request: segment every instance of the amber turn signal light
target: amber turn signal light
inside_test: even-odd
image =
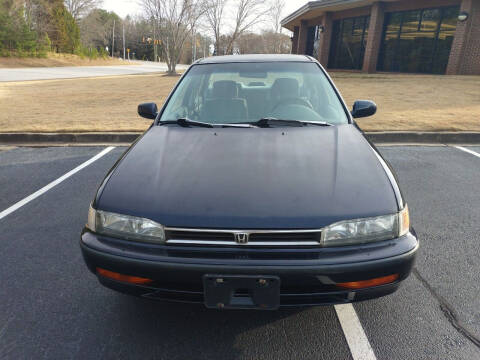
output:
[[[360,289],[372,287],[391,283],[395,281],[399,278],[399,274],[392,274],[392,275],[366,280],[350,282],[338,283],[335,286],[347,289]]]
[[[97,267],[97,274],[98,274],[104,277],[112,279],[118,281],[130,283],[135,284],[145,284],[153,282],[153,280],[151,279],[133,276],[127,275],[122,274],[107,270],[100,268]]]

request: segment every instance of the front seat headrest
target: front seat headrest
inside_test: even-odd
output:
[[[235,81],[227,80],[221,80],[213,83],[213,89],[212,94],[214,98],[230,98],[230,99],[239,97],[238,96],[238,89],[237,84]]]
[[[293,78],[279,78],[274,81],[271,89],[271,93],[274,98],[297,97],[299,93],[299,84],[297,80]]]

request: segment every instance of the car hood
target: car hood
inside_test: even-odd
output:
[[[95,206],[102,210],[148,218],[167,226],[178,227],[244,229],[288,229],[319,228],[341,220],[388,214],[398,211],[397,200],[390,181],[374,150],[355,126],[347,124],[329,127],[239,128],[184,128],[176,126],[153,126],[124,156],[111,171],[100,188]]]

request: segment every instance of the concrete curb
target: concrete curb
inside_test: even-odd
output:
[[[431,144],[480,144],[480,132],[405,132],[367,132],[366,135],[373,143],[391,143]]]
[[[110,132],[106,133],[0,133],[0,145],[29,145],[34,144],[38,145],[73,144],[116,144],[120,143],[125,144],[133,142],[142,133],[136,132],[131,132],[119,133]],[[375,143],[396,144],[480,144],[480,132],[367,132],[366,134],[369,139]]]
[[[143,133],[135,132],[115,133],[110,133],[0,133],[0,144],[60,144],[89,144],[122,143],[130,143]]]

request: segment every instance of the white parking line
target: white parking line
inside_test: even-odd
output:
[[[33,200],[46,192],[62,182],[76,173],[94,162],[102,157],[115,148],[116,147],[108,147],[93,157],[57,179],[27,197],[16,203],[0,213],[0,220],[8,215],[12,213]]]
[[[376,357],[366,335],[355,310],[352,304],[342,304],[334,306],[348,345],[351,353],[354,360],[376,360]]]
[[[453,146],[456,148],[463,151],[471,154],[475,156],[480,157],[480,154],[476,152],[469,149],[465,148],[461,146]]]

